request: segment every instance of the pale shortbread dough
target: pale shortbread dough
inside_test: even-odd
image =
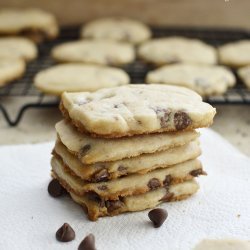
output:
[[[168,65],[152,71],[147,74],[146,79],[146,83],[158,83],[170,85],[174,85],[186,87],[191,89],[203,96],[208,96],[225,93],[229,87],[235,86],[236,80],[234,74],[228,69],[222,66],[201,65],[183,64],[176,64],[172,65]]]
[[[101,162],[114,161],[126,158],[134,157],[142,154],[149,153],[154,153],[158,151],[166,150],[174,147],[183,145],[198,138],[199,134],[195,130],[176,133],[164,133],[150,134],[146,135],[112,139],[94,138],[87,134],[81,133],[78,131],[71,125],[64,120],[56,124],[56,131],[60,140],[67,148],[70,152],[77,156],[80,161],[85,164],[92,164],[97,162]]]
[[[135,52],[133,46],[127,43],[123,43],[114,41],[100,40],[83,40],[79,41],[68,42],[60,45],[53,48],[52,52],[52,56],[56,61],[63,62],[77,62],[97,64],[106,65],[121,65],[130,63],[135,60]]]
[[[167,37],[163,38],[156,38],[148,41],[139,46],[138,53],[139,57],[143,60],[147,62],[152,63],[156,65],[161,65],[180,62],[199,64],[216,64],[217,60],[217,51],[211,46],[197,39],[192,39],[181,37]]]
[[[38,53],[36,46],[31,40],[25,38],[17,37],[1,37],[0,40],[0,58],[15,58],[22,59],[26,61],[28,61],[32,60],[36,58]]]
[[[81,32],[81,36],[85,38],[98,39],[108,39],[112,40],[121,41],[137,44],[147,40],[151,37],[151,32],[149,28],[144,24],[139,21],[131,19],[119,17],[108,17],[106,18],[102,18],[95,20],[89,22],[82,27]]]
[[[21,59],[2,58],[0,58],[0,87],[2,87],[14,80],[19,78],[24,74],[26,66],[25,62]]]
[[[35,86],[43,92],[56,95],[61,95],[65,91],[73,92],[88,91],[95,91],[99,89],[124,85],[129,83],[130,79],[127,73],[123,70],[111,67],[107,67],[94,65],[89,65],[73,63],[68,63],[70,64],[65,64],[53,66],[47,69],[41,71],[36,74],[34,81]]]
[[[62,111],[65,117],[71,120],[73,124],[79,128],[82,132],[86,131],[94,135],[101,137],[107,137],[111,138],[116,137],[130,136],[138,134],[143,134],[168,131],[190,130],[202,127],[207,127],[212,124],[214,116],[216,112],[212,106],[202,101],[202,98],[195,92],[186,88],[174,86],[170,86],[159,84],[152,84],[148,85],[142,84],[131,84],[131,85],[99,90],[93,93],[86,92],[78,93],[63,93],[62,98]]]

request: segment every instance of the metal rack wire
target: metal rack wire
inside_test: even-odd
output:
[[[50,57],[51,48],[56,45],[68,41],[78,39],[79,35],[79,27],[75,26],[73,27],[62,28],[60,37],[53,41],[47,42],[39,45],[39,58],[28,64],[26,72],[23,78],[16,81],[0,89],[0,109],[7,123],[11,126],[16,126],[20,121],[25,111],[30,108],[44,108],[57,107],[59,102],[59,98],[45,95],[38,91],[32,84],[34,76],[38,71],[49,67],[54,64],[53,60]],[[154,37],[173,36],[178,35],[193,38],[198,38],[212,45],[217,46],[225,43],[242,39],[250,39],[250,32],[240,30],[218,29],[190,28],[152,27]],[[209,97],[206,101],[212,104],[250,104],[250,90],[244,87],[241,81],[237,77],[237,83],[235,87],[229,90],[223,95]],[[126,66],[124,68],[129,74],[133,83],[139,82],[137,83],[143,82],[146,74],[150,70],[149,66],[138,61],[134,63]],[[18,96],[23,98],[27,98],[27,102],[21,106],[13,119],[12,120],[2,100],[7,97],[13,97]],[[29,97],[33,97],[35,101],[29,101]]]

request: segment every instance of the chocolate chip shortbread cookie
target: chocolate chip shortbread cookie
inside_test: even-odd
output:
[[[23,35],[28,37],[36,41],[40,41],[46,38],[51,39],[56,37],[58,33],[58,26],[55,17],[51,14],[47,12],[38,9],[32,8],[27,9],[2,9],[0,12],[0,34],[5,35]]]
[[[26,66],[24,61],[21,59],[4,58],[0,58],[0,87],[4,86],[10,82],[21,77],[24,74]]]
[[[140,84],[135,84],[131,85],[99,90],[93,93],[86,92],[78,93],[69,93],[65,92],[62,96],[61,108],[64,115],[71,120],[74,125],[78,127],[80,131],[86,131],[96,136],[113,138],[115,137],[132,136],[138,134],[143,134],[170,131],[191,130],[197,128],[209,126],[213,122],[213,118],[215,114],[215,109],[208,104],[203,102],[200,96],[194,92],[188,89],[180,87],[155,84],[150,85]]]
[[[120,198],[118,197],[123,197],[131,195],[141,194],[161,187],[166,187],[172,184],[180,183],[184,181],[193,179],[193,177],[196,177],[201,174],[201,175],[206,174],[202,169],[201,163],[197,160],[192,160],[177,164],[167,168],[154,170],[144,175],[136,174],[126,176],[126,177],[114,179],[106,182],[93,183],[89,183],[76,176],[71,173],[69,168],[63,163],[61,159],[53,157],[51,163],[53,173],[63,186],[67,185],[66,186],[67,190],[71,191],[80,196],[86,193],[90,192],[94,192],[105,200],[116,200]]]
[[[108,18],[101,18],[90,22],[83,26],[81,32],[81,36],[86,38],[101,39],[107,39],[111,40],[122,41],[137,44],[149,39],[151,36],[151,32],[149,28],[144,24],[138,21],[126,18],[119,17],[115,18],[110,17]]]
[[[133,46],[127,43],[123,43],[114,41],[100,40],[83,40],[81,41],[68,42],[57,46],[52,50],[52,56],[56,61],[65,62],[78,62],[98,64],[105,65],[121,65],[130,63],[135,60],[135,54]]]
[[[236,68],[245,66],[250,64],[250,40],[242,40],[240,41],[234,42],[223,45],[218,49],[219,61],[222,64],[227,65],[231,67],[236,67]]]
[[[56,124],[56,131],[60,140],[72,154],[76,155],[83,164],[92,164],[98,162],[116,161],[121,159],[133,157],[147,153],[152,153],[183,145],[198,138],[199,133],[195,131],[188,131],[173,133],[164,133],[150,134],[146,135],[111,139],[108,140],[103,138],[94,138],[85,133],[81,133],[68,123],[64,121],[62,121]]]
[[[199,65],[183,64],[176,64],[172,65],[164,66],[148,73],[146,79],[146,83],[159,83],[171,85],[177,85],[190,88],[198,93],[203,96],[208,96],[216,94],[222,94],[227,91],[228,87],[232,87],[236,82],[235,76],[231,71],[226,68],[222,66]]]
[[[193,159],[197,158],[201,154],[201,150],[199,146],[199,142],[196,140],[179,147],[171,148],[167,150],[158,152],[151,154],[143,154],[136,157],[128,158],[116,161],[103,162],[91,164],[83,164],[75,155],[71,154],[63,144],[59,141],[57,141],[53,151],[53,155],[62,160],[65,165],[76,175],[82,179],[88,181],[95,182],[106,181],[110,179],[114,179],[123,176],[136,173],[140,174],[144,174],[158,168],[164,168],[183,162]]]
[[[57,65],[41,71],[35,76],[34,83],[37,88],[46,93],[60,95],[65,91],[73,92],[82,91],[95,91],[102,88],[113,87],[128,84],[130,80],[128,74],[124,71],[120,69],[109,67],[72,63],[69,64]]]
[[[192,39],[181,37],[167,37],[165,38],[157,38],[146,42],[141,45],[138,50],[139,57],[143,60],[150,63],[157,65],[161,65],[180,62],[200,64],[216,64],[217,60],[217,54],[215,48],[197,39]]]
[[[189,197],[197,192],[199,188],[199,186],[195,180],[192,180],[170,186],[167,188],[160,188],[143,194],[124,197],[114,201],[110,200],[104,201],[99,196],[94,193],[90,193],[83,196],[79,196],[72,192],[70,194],[73,200],[85,208],[87,213],[90,220],[95,221],[100,217],[107,216],[112,216],[120,214],[126,212],[131,212],[140,211],[151,208],[155,207],[160,204],[164,202],[178,201]]]
[[[34,43],[30,40],[25,38],[13,37],[1,37],[0,40],[0,58],[15,58],[22,59],[26,61],[28,61],[32,60],[37,57],[37,49]]]

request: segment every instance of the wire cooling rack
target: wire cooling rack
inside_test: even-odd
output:
[[[44,95],[33,86],[33,79],[36,73],[41,70],[49,67],[55,63],[53,61],[50,57],[51,48],[56,45],[64,42],[74,40],[79,38],[79,27],[75,26],[73,27],[69,27],[61,29],[61,35],[56,40],[43,43],[39,45],[39,58],[29,63],[24,77],[0,89],[0,109],[7,123],[11,126],[16,126],[20,121],[25,111],[30,108],[44,108],[57,107],[59,102],[59,98],[51,96]],[[172,36],[177,35],[192,38],[198,38],[212,45],[217,46],[225,43],[242,39],[250,39],[250,33],[242,30],[197,28],[190,28],[152,27],[154,37]],[[244,87],[243,83],[237,77],[237,83],[235,87],[229,90],[223,95],[209,97],[206,101],[212,104],[250,104],[250,90]],[[146,73],[150,70],[150,66],[146,65],[138,61],[124,67],[125,71],[129,73],[132,83],[139,83],[144,82]],[[16,114],[14,114],[14,118],[11,119],[10,114],[7,110],[3,100],[10,97],[18,97],[22,97],[25,103],[20,106]],[[32,96],[32,101],[29,100]]]

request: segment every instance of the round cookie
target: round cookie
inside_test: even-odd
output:
[[[58,26],[55,17],[51,14],[42,10],[33,8],[26,9],[2,9],[0,12],[0,34],[5,35],[26,35],[29,37],[39,36],[41,38],[47,38],[51,39],[56,37],[58,34]]]
[[[126,43],[122,43],[114,41],[100,40],[82,40],[80,41],[69,42],[56,46],[52,51],[52,57],[56,60],[62,62],[78,62],[98,64],[105,65],[120,65],[127,64],[133,62],[135,58],[135,54],[134,49],[132,45]]]
[[[150,40],[144,43],[140,46],[138,50],[138,54],[141,59],[145,61],[157,65],[161,65],[182,62],[198,64],[216,64],[217,60],[217,54],[215,48],[197,39],[192,39],[181,37],[168,37],[164,38],[158,38]]]
[[[245,66],[250,64],[250,40],[242,40],[240,41],[234,42],[226,44],[218,48],[218,52],[219,60],[220,63],[231,67],[235,67],[236,68]]]
[[[2,87],[9,83],[10,82],[21,77],[24,74],[26,65],[24,61],[20,59],[4,58],[0,58],[0,87]]]
[[[170,85],[176,85],[190,88],[198,93],[203,96],[208,96],[216,94],[222,94],[227,91],[228,87],[232,87],[236,82],[235,77],[231,71],[226,68],[222,66],[201,65],[181,64],[176,64],[172,65],[167,65],[155,70],[148,73],[146,77],[146,83],[158,83]]]
[[[131,43],[136,44],[143,42],[147,40],[151,37],[151,32],[149,28],[144,24],[139,21],[134,20],[126,18],[119,17],[107,18],[101,18],[90,22],[83,26],[81,30],[81,37],[87,38],[100,39],[108,39],[118,41],[122,41]]]
[[[105,88],[128,84],[130,79],[126,72],[120,69],[95,65],[76,64],[70,63],[72,64],[68,64],[58,65],[54,66],[39,72],[34,79],[34,83],[37,88],[46,93],[60,95],[65,91],[73,92],[88,91],[93,91],[97,90],[101,88]]]
[[[206,127],[212,124],[214,116],[216,112],[214,108],[208,104],[202,101],[202,97],[193,91],[186,88],[174,86],[158,84],[130,84],[130,85],[115,87],[114,88],[102,89],[92,93],[87,92],[73,93],[64,92],[62,96],[61,108],[63,115],[73,123],[80,131],[89,133],[95,136],[111,138],[128,136],[132,136],[138,134],[146,134],[159,132],[191,130],[202,127]]]
[[[246,86],[250,89],[250,66],[246,66],[244,67],[243,67],[239,69],[238,69],[237,73],[238,75]]]
[[[34,43],[30,40],[25,38],[17,37],[3,37],[1,38],[0,39],[0,58],[20,58],[26,61],[28,61],[32,60],[37,57],[37,49]]]

